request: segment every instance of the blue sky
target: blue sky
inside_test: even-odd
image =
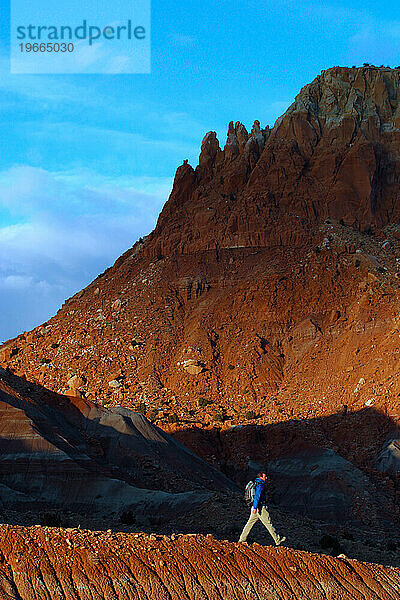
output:
[[[365,62],[395,66],[400,64],[400,16],[397,2],[345,1],[324,2],[293,0],[222,2],[195,0],[189,3],[152,0],[152,73],[148,75],[9,75],[8,5],[0,0],[1,19],[0,46],[0,341],[41,323],[55,313],[64,299],[87,284],[138,238],[150,231],[169,192],[176,168],[186,157],[195,166],[203,134],[215,129],[223,146],[229,120],[241,120],[249,129],[255,119],[270,125],[287,109],[300,88],[313,79],[320,71],[334,65],[359,65]]]

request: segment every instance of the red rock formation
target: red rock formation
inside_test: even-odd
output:
[[[234,600],[278,598],[282,600],[335,600],[342,598],[357,600],[364,598],[379,600],[396,600],[400,584],[400,570],[393,568],[384,568],[376,565],[294,551],[288,549],[239,544],[217,541],[210,536],[158,536],[132,535],[97,532],[90,533],[76,529],[65,530],[35,527],[29,529],[2,525],[0,529],[0,593],[3,598],[13,600],[46,600],[59,597],[68,600],[91,600],[95,598],[111,598],[117,600],[189,600],[208,598],[215,600]]]
[[[82,384],[71,392],[98,402],[143,409],[149,418],[167,430],[200,427],[224,428],[247,423],[263,425],[298,419],[310,419],[314,438],[325,438],[325,443],[362,467],[373,464],[388,435],[395,430],[399,414],[399,301],[400,205],[398,198],[400,132],[399,103],[400,71],[373,67],[348,69],[336,67],[323,72],[299,93],[294,103],[269,131],[255,122],[250,135],[241,123],[229,124],[227,144],[222,151],[213,131],[204,138],[198,167],[194,169],[186,162],[178,168],[172,192],[153,232],[122,255],[112,267],[64,305],[49,323],[6,344],[0,353],[1,364],[56,391],[67,393],[72,376]],[[336,413],[356,414],[352,432],[328,431],[319,420]],[[385,416],[384,429],[372,417],[366,430],[362,411],[368,407]],[[243,447],[241,459],[251,456],[251,444]]]
[[[0,350],[0,364],[26,379],[63,395],[31,399],[30,390],[11,392],[0,385],[3,413],[3,461],[28,436],[30,448],[58,456],[62,451],[77,482],[84,480],[75,455],[84,448],[92,467],[88,483],[108,477],[108,467],[127,485],[132,484],[117,470],[133,458],[125,447],[110,447],[94,426],[89,429],[89,440],[82,434],[82,421],[66,424],[79,413],[103,414],[92,402],[110,407],[119,424],[126,422],[123,407],[134,408],[239,480],[267,459],[281,479],[279,492],[292,507],[318,491],[318,513],[308,501],[305,515],[364,525],[377,547],[398,522],[398,455],[400,319],[400,201],[400,71],[373,67],[350,69],[336,67],[325,71],[299,93],[294,103],[269,131],[256,120],[250,134],[241,123],[230,123],[223,151],[213,131],[203,139],[198,166],[194,169],[186,161],[178,168],[171,194],[151,235],[135,244],[89,286],[71,298],[51,321],[6,343]],[[250,548],[202,538],[157,539],[4,527],[0,529],[0,567],[4,598],[93,598],[96,594],[119,598],[271,597],[290,598],[398,598],[399,571],[282,549]],[[186,491],[193,483],[178,462],[170,461],[163,481],[173,477]],[[151,442],[147,439],[139,478],[158,469],[149,469]],[[204,522],[227,508],[213,503],[203,509]],[[237,500],[228,509],[241,520],[243,511]],[[53,477],[62,493],[66,485],[55,468]],[[38,439],[30,420],[40,425]],[[199,516],[184,527],[196,526]],[[20,402],[13,407],[10,394]]]
[[[337,68],[326,70],[299,93],[294,103],[276,123],[272,131],[261,131],[256,120],[250,137],[242,123],[229,124],[227,143],[221,154],[214,132],[207,135],[203,144],[201,160],[195,176],[187,179],[191,194],[182,193],[182,181],[176,181],[170,198],[148,243],[146,251],[154,256],[153,246],[161,243],[165,256],[177,251],[186,253],[215,247],[228,248],[237,245],[249,247],[258,246],[268,247],[290,243],[298,246],[304,243],[304,238],[288,217],[305,220],[301,227],[307,229],[329,217],[363,229],[372,226],[380,227],[399,220],[398,197],[400,126],[399,92],[400,71],[373,67],[353,69]],[[213,148],[208,161],[209,169],[205,178],[202,166],[211,139]],[[179,227],[171,217],[168,203],[179,208]]]

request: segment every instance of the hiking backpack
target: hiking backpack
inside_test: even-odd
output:
[[[244,496],[246,504],[250,507],[253,505],[256,487],[256,483],[252,480],[251,482],[250,480],[246,486]]]

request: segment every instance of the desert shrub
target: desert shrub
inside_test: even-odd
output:
[[[234,365],[230,364],[228,366],[229,371],[230,370],[234,370],[235,369]]]
[[[224,415],[221,413],[214,415],[214,421],[223,423],[225,420],[225,415]]]
[[[348,540],[351,541],[355,541],[354,538],[354,537],[350,532],[344,531],[343,534],[343,538]]]
[[[62,513],[54,512],[42,512],[44,513],[40,513],[39,517],[40,525],[44,526],[53,527],[62,527],[64,523],[63,522],[63,518],[61,514]]]
[[[257,414],[252,410],[246,412],[245,417],[248,420],[252,420],[257,418]]]
[[[168,423],[174,424],[179,422],[179,416],[178,418],[177,414],[170,414],[168,417]]]
[[[211,400],[205,397],[200,397],[197,402],[198,406],[199,407],[201,408],[206,406],[210,404],[211,404]]]
[[[165,518],[162,517],[164,516],[156,515],[151,515],[153,516],[149,516],[149,522],[151,526],[155,527],[159,527],[165,522]]]
[[[319,545],[322,549],[326,549],[331,547],[334,545],[336,539],[332,536],[328,534],[324,534],[320,539],[319,541]]]
[[[320,538],[319,543],[321,549],[331,549],[331,553],[332,555],[336,555],[340,553],[341,552],[341,548],[339,542],[337,538],[333,536],[328,534],[325,534]]]
[[[135,411],[139,413],[144,414],[146,413],[147,407],[145,403],[143,402],[141,402],[136,405]]]

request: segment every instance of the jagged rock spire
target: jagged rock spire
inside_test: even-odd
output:
[[[269,126],[264,130],[261,129],[260,123],[257,119],[253,125],[251,132],[245,146],[244,153],[248,160],[249,164],[250,170],[252,170],[257,162],[265,146],[266,141],[268,138],[270,133]]]
[[[201,150],[199,158],[199,164],[196,170],[199,179],[207,179],[213,175],[216,163],[217,163],[222,155],[222,151],[220,147],[216,132],[214,131],[209,131],[202,140]]]
[[[221,151],[218,140],[217,135],[215,131],[209,131],[203,139],[201,147],[201,151],[199,159],[199,166],[208,166],[209,164],[214,162],[216,157]]]
[[[249,137],[249,135],[244,125],[240,122],[238,122],[234,125],[233,121],[230,121],[228,129],[227,140],[224,151],[225,153],[225,160],[228,161],[232,160],[244,152],[245,145]]]
[[[268,125],[266,129],[262,130],[261,129],[259,120],[255,120],[250,134],[249,140],[254,139],[257,143],[261,150],[264,148],[265,142],[269,135],[270,131]]]

